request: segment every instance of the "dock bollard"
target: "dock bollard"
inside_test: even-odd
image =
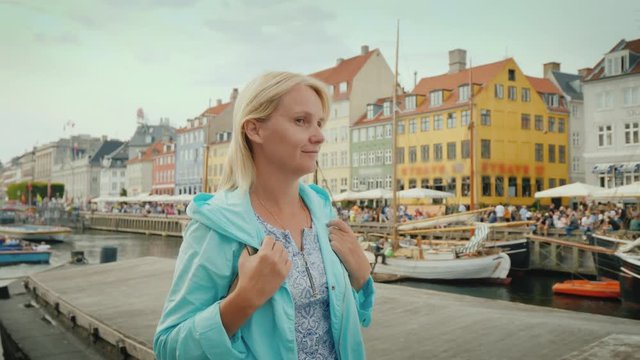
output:
[[[101,265],[103,263],[113,262],[117,261],[117,257],[118,249],[117,247],[106,246],[101,248],[100,261]]]
[[[10,298],[10,294],[9,291],[8,286],[0,286],[0,299],[8,299]]]

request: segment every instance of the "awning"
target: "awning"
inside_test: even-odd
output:
[[[623,163],[618,166],[619,171],[627,173],[640,172],[640,162],[629,162],[627,163]]]
[[[605,164],[597,164],[593,167],[592,172],[593,173],[601,174],[608,173],[612,173],[615,166],[615,164],[611,163],[607,163]]]

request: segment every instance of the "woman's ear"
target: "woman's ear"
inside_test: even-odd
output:
[[[262,142],[260,129],[260,125],[258,121],[254,119],[249,119],[245,121],[243,125],[243,129],[246,135],[249,139],[251,141],[256,143],[260,143]]]

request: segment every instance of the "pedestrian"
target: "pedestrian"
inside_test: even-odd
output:
[[[192,220],[184,231],[184,240],[180,248],[173,280],[154,338],[153,348],[158,359],[365,359],[361,327],[370,323],[374,292],[369,262],[348,225],[335,217],[328,192],[319,186],[303,184],[299,179],[315,170],[319,150],[324,140],[322,127],[329,118],[329,102],[325,84],[307,76],[283,72],[271,72],[254,79],[239,95],[235,104],[232,135],[218,191],[215,195],[197,194],[186,211]]]

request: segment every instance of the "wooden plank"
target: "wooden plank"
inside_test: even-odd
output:
[[[546,237],[535,235],[525,235],[528,239],[533,241],[550,243],[569,247],[573,247],[588,251],[605,254],[614,254],[615,250],[605,248],[601,247],[562,240],[555,238]]]

